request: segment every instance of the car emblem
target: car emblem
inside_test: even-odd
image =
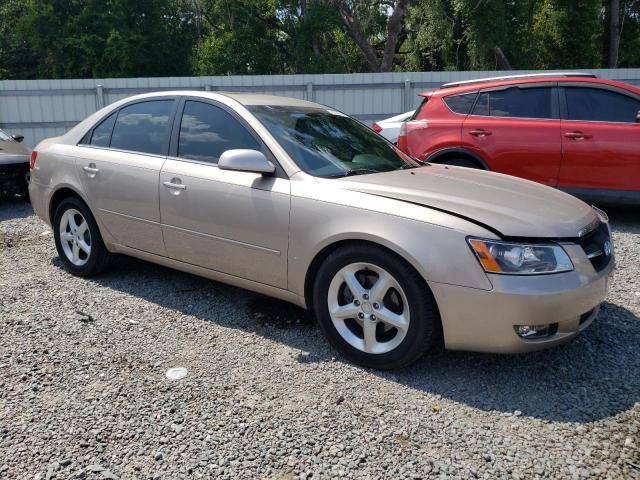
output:
[[[612,252],[612,246],[610,241],[608,239],[604,244],[604,252],[607,257],[611,256]]]

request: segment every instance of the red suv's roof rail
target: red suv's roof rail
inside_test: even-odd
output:
[[[549,72],[547,73],[540,73],[526,74],[481,78],[469,80],[452,82],[444,84],[439,88],[448,88],[477,83],[518,79],[524,79],[542,77],[577,77],[598,78],[594,74],[578,72]]]

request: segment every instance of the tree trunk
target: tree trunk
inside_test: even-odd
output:
[[[341,16],[348,34],[354,41],[363,55],[372,72],[388,72],[393,66],[394,58],[398,50],[400,37],[403,27],[406,7],[410,0],[395,0],[392,14],[388,17],[386,28],[386,39],[381,61],[379,59],[375,49],[361,28],[361,24],[355,13],[349,6],[347,0],[332,0]]]
[[[498,70],[511,70],[513,69],[508,59],[500,47],[494,47],[494,52],[496,60],[496,65]]]
[[[620,0],[610,0],[610,12],[609,35],[609,42],[608,65],[609,68],[616,68],[618,63],[618,57],[620,41]]]

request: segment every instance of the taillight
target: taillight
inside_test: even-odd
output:
[[[372,128],[374,131],[375,132],[379,134],[383,129],[382,128],[379,124],[375,123],[373,123]]]
[[[29,164],[30,171],[31,170],[33,170],[35,166],[38,154],[38,152],[34,150],[31,153]]]
[[[400,148],[403,152],[408,153],[407,127],[406,123],[402,123],[402,124],[399,131],[399,135],[397,141],[398,148]]]

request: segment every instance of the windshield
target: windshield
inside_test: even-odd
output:
[[[339,177],[351,175],[384,172],[406,168],[418,167],[420,164],[406,155],[368,128],[348,116],[336,111],[318,108],[283,106],[270,106],[261,105],[247,107],[265,126],[302,170],[312,175],[322,177]]]

